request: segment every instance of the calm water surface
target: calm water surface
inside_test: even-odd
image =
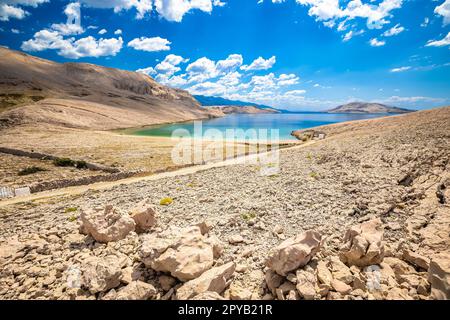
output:
[[[252,115],[238,114],[231,115],[224,117],[201,121],[203,133],[209,129],[217,129],[225,136],[226,129],[241,129],[245,130],[252,129],[279,129],[279,136],[281,140],[292,140],[291,132],[295,130],[309,128],[342,122],[356,120],[369,119],[386,116],[391,114],[340,114],[318,113],[296,113],[294,114],[256,114]],[[194,122],[181,123],[155,126],[128,131],[131,134],[145,136],[163,136],[168,137],[172,136],[172,132],[177,129],[183,129],[188,130],[191,136],[198,137],[200,132],[194,132]]]

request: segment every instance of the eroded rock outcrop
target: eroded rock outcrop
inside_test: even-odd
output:
[[[135,230],[135,221],[127,214],[121,212],[110,205],[107,205],[104,209],[98,208],[94,208],[82,209],[80,217],[81,221],[80,232],[92,236],[96,241],[104,243],[124,239],[130,232]]]
[[[272,250],[265,264],[272,270],[280,275],[285,276],[289,272],[297,269],[306,265],[315,254],[319,251],[321,239],[321,235],[317,232],[313,231],[307,231],[293,238],[291,238],[286,240]]]
[[[428,272],[428,279],[431,285],[431,297],[435,299],[442,300],[450,299],[450,254],[446,253],[441,253],[436,255],[431,258],[430,264]]]
[[[341,248],[340,253],[340,259],[348,265],[354,265],[362,267],[382,263],[384,256],[383,233],[382,223],[380,219],[374,219],[353,227],[351,227],[346,233],[344,239],[344,244]]]

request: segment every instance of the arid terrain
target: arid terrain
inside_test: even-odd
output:
[[[187,92],[161,85],[148,76],[143,74],[89,64],[77,63],[58,63],[0,47],[0,147],[21,151],[40,153],[54,157],[65,158],[75,161],[81,161],[116,169],[119,174],[114,177],[104,172],[56,166],[48,159],[32,159],[11,154],[0,153],[1,166],[0,179],[0,187],[42,189],[73,184],[85,184],[93,179],[106,180],[131,175],[147,174],[176,169],[171,158],[171,152],[177,141],[163,137],[141,137],[124,134],[116,129],[131,128],[167,123],[203,119],[225,116],[222,111],[204,108]],[[248,152],[249,148],[240,144],[235,144],[236,155]],[[30,168],[38,168],[43,170],[31,174],[19,175],[19,173]]]
[[[125,184],[118,183],[111,188],[5,205],[0,200],[0,299],[7,299],[343,299],[450,299],[450,169],[450,107],[384,118],[338,124],[317,128],[326,133],[326,138],[310,144],[280,151],[280,172],[263,176],[258,165],[241,164],[214,168],[190,174]]]

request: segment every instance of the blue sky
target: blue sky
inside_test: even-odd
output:
[[[450,104],[450,0],[204,0],[82,0],[78,2],[58,0],[0,0],[0,45],[27,52],[40,57],[62,62],[72,61],[86,62],[147,73],[162,83],[187,90],[194,94],[211,95],[261,103],[290,110],[321,110],[354,100],[375,101],[397,106],[423,109]]]

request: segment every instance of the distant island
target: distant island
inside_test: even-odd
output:
[[[224,105],[226,106],[210,106],[206,108],[218,112],[217,116],[220,116],[222,112],[224,115],[231,114],[265,114],[280,113],[280,111],[275,109],[269,108],[262,108],[255,106],[251,105],[243,106],[238,105],[240,106]]]
[[[401,108],[389,106],[383,104],[377,103],[354,102],[343,105],[341,105],[326,112],[331,113],[405,113],[412,112],[415,110],[412,110]]]

